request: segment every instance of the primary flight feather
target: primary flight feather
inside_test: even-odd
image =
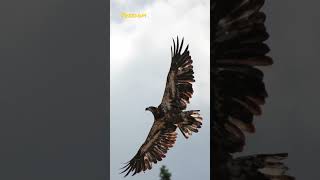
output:
[[[171,47],[171,64],[169,72],[167,76],[167,80],[165,89],[161,104],[157,107],[149,106],[146,110],[151,111],[154,116],[154,122],[148,135],[145,141],[141,146],[136,154],[123,168],[124,170],[120,173],[125,173],[125,177],[130,174],[134,175],[152,168],[152,163],[156,163],[164,158],[169,148],[173,147],[177,137],[176,129],[179,128],[186,139],[194,132],[198,132],[198,128],[201,128],[202,122],[202,118],[199,113],[199,110],[184,111],[186,108],[193,93],[192,83],[195,82],[193,74],[194,75],[192,63],[193,62],[189,53],[188,46],[182,52],[184,40],[182,38],[181,45],[177,36],[176,43],[173,39],[173,47]]]

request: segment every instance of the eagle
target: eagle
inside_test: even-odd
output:
[[[236,157],[235,153],[242,152],[245,145],[246,139],[245,133],[255,133],[255,127],[253,123],[254,117],[262,114],[261,106],[264,104],[268,95],[263,80],[264,75],[259,66],[269,66],[273,64],[273,59],[266,54],[271,50],[265,42],[269,37],[265,26],[266,14],[261,9],[265,0],[211,0],[210,24],[211,26],[210,37],[211,69],[210,74],[211,86],[211,95],[213,102],[211,100],[211,115],[212,119],[210,125],[211,145],[213,157],[210,163],[213,168],[213,179],[218,180],[291,180],[295,178],[286,174],[287,168],[282,161],[287,158],[288,153],[264,154],[260,154]]]
[[[166,157],[167,152],[175,143],[177,136],[176,130],[179,129],[185,138],[188,139],[193,133],[197,133],[202,124],[202,118],[199,113],[199,110],[185,110],[193,94],[193,90],[192,83],[196,81],[194,80],[193,61],[188,50],[189,44],[182,53],[184,38],[182,40],[180,45],[179,39],[177,36],[176,43],[173,38],[173,49],[171,45],[171,64],[166,83],[165,89],[162,100],[158,107],[150,106],[144,110],[152,112],[154,119],[153,124],[145,141],[141,146],[135,156],[122,167],[123,171],[120,173],[126,173],[124,178],[132,172],[132,176],[143,171],[150,170],[152,167],[152,163],[156,163]]]

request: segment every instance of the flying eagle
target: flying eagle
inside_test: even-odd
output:
[[[287,167],[283,164],[282,160],[287,158],[287,153],[267,154],[261,154],[248,156],[234,157],[234,153],[242,151],[245,144],[245,133],[251,133],[255,132],[255,127],[253,123],[253,117],[262,113],[261,107],[265,102],[267,94],[263,80],[263,73],[257,66],[270,66],[273,62],[272,58],[266,55],[269,51],[269,47],[264,42],[269,36],[266,30],[265,23],[266,15],[261,10],[265,0],[215,0],[211,2],[211,48],[211,96],[214,100],[211,104],[211,117],[213,117],[211,123],[211,147],[213,150],[213,160],[210,162],[213,167],[213,179],[218,180],[291,180],[295,178],[286,174]]]
[[[123,168],[122,174],[126,172],[125,177],[132,172],[133,172],[132,176],[143,171],[150,170],[152,167],[152,163],[156,163],[164,158],[169,148],[173,147],[177,137],[176,129],[179,128],[185,138],[187,138],[194,132],[198,132],[198,128],[201,128],[202,122],[202,118],[199,113],[199,110],[194,110],[184,111],[186,108],[193,93],[192,83],[195,82],[191,56],[189,55],[188,45],[182,53],[182,49],[184,40],[182,40],[181,45],[177,36],[176,44],[173,38],[173,50],[171,46],[171,66],[168,75],[165,89],[161,104],[157,107],[150,106],[144,110],[151,111],[154,117],[154,122],[148,135],[145,141],[141,146],[136,154]]]

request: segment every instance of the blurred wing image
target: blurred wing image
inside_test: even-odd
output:
[[[263,80],[264,73],[256,67],[261,66],[270,66],[274,61],[266,55],[269,51],[269,46],[263,42],[269,38],[265,25],[266,15],[260,10],[264,3],[264,0],[238,0],[218,1],[211,2],[211,86],[211,93],[213,97],[212,110],[213,119],[211,129],[214,153],[213,151],[214,158],[213,167],[214,179],[221,180],[258,180],[295,179],[292,177],[285,175],[287,168],[281,161],[287,157],[287,153],[273,154],[262,154],[235,158],[233,154],[242,151],[246,141],[245,133],[255,133],[255,127],[253,123],[254,116],[261,115],[262,112],[261,107],[265,102],[267,94]]]
[[[169,148],[173,147],[177,137],[176,129],[179,128],[186,139],[193,133],[197,133],[202,124],[202,117],[200,117],[199,110],[192,110],[184,111],[186,108],[193,93],[192,83],[195,82],[193,74],[194,75],[192,63],[193,62],[189,53],[188,46],[182,51],[184,41],[182,38],[181,45],[177,36],[176,43],[173,39],[173,47],[171,47],[171,57],[172,55],[171,66],[167,78],[164,94],[160,105],[156,107],[151,106],[145,109],[151,111],[154,116],[154,122],[148,135],[144,143],[142,144],[137,153],[123,168],[124,170],[120,173],[125,173],[125,176],[129,175],[131,171],[133,175],[152,168],[152,163],[156,164],[159,161],[166,157],[166,154]]]

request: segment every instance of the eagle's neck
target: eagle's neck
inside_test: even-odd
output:
[[[157,120],[161,118],[163,113],[161,113],[161,109],[154,107],[156,108],[151,109],[153,110],[151,111],[154,116],[154,119]]]

